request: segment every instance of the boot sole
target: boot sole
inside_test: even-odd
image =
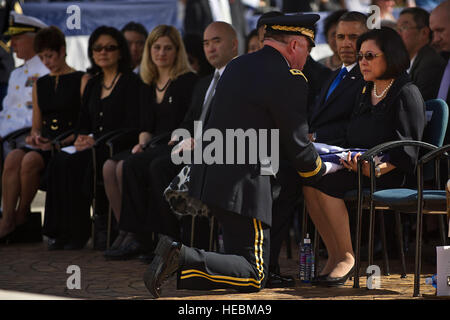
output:
[[[149,266],[144,275],[144,282],[148,290],[155,298],[159,298],[161,294],[161,290],[159,281],[161,276],[161,270],[165,269],[167,265],[173,257],[169,257],[172,247],[172,239],[166,236],[162,236],[158,242],[157,246],[154,252],[155,256]]]

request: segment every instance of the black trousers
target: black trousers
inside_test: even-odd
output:
[[[256,292],[263,288],[267,280],[269,255],[270,235],[269,228],[259,220],[216,208],[211,208],[211,212],[218,220],[222,228],[225,253],[208,252],[199,249],[183,246],[181,250],[182,255],[181,268],[178,274],[177,289],[207,290],[229,288],[235,289],[241,292]]]
[[[279,273],[279,266],[278,261],[282,243],[286,238],[293,221],[293,216],[297,209],[297,206],[302,193],[302,187],[300,177],[294,168],[288,163],[284,161],[281,161],[279,170],[277,174],[276,183],[278,188],[280,188],[279,195],[275,198],[272,209],[272,225],[270,231],[271,238],[270,255],[270,262],[269,266],[270,272]]]
[[[174,237],[178,236],[177,222],[174,214],[166,214],[169,209],[168,205],[163,197],[163,193],[165,189],[178,172],[177,166],[171,161],[170,154],[172,146],[164,145],[160,145],[153,148],[131,156],[126,159],[123,164],[122,207],[119,229],[137,234],[139,239],[144,241],[149,240],[152,232],[168,234]]]

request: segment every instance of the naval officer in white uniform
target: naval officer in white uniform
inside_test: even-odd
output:
[[[35,81],[40,77],[47,74],[49,71],[40,60],[34,49],[34,38],[36,33],[42,28],[47,27],[45,23],[36,18],[19,14],[11,11],[8,29],[5,34],[11,36],[11,46],[16,54],[17,58],[25,60],[24,64],[12,71],[8,83],[7,94],[3,101],[3,109],[0,113],[0,137],[4,137],[8,134],[16,130],[26,127],[31,127],[32,119],[32,88]],[[4,157],[9,151],[9,147],[5,142]]]

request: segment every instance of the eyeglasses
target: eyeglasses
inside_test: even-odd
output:
[[[400,32],[407,31],[411,29],[420,29],[424,27],[414,26],[410,26],[404,25],[402,26],[397,26],[396,29],[399,33]]]
[[[357,56],[358,61],[362,61],[363,57],[364,58],[368,61],[370,61],[379,56],[383,55],[383,53],[379,53],[375,54],[371,52],[368,52],[364,54],[360,53],[358,53]]]
[[[93,46],[92,49],[95,52],[101,52],[103,49],[107,52],[112,52],[118,50],[119,47],[116,45],[112,45],[106,46],[96,45],[98,46]]]

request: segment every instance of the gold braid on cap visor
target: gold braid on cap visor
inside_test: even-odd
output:
[[[273,30],[284,31],[293,32],[297,32],[309,37],[312,39],[314,39],[314,33],[312,30],[302,27],[283,26],[279,25],[273,25],[269,27],[273,29]]]
[[[14,35],[20,33],[31,32],[35,32],[36,30],[36,28],[34,27],[16,27],[10,26],[7,32],[5,32],[5,35]]]

